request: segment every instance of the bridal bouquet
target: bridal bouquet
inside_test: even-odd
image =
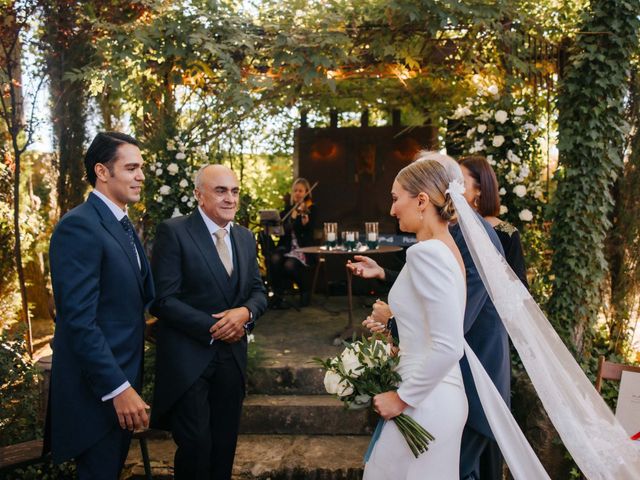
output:
[[[384,392],[397,390],[401,378],[395,369],[399,361],[398,357],[391,354],[391,346],[385,341],[373,337],[369,339],[363,339],[347,344],[343,352],[338,356],[324,360],[320,359],[315,359],[326,371],[324,382],[327,392],[338,397],[348,409],[359,409],[371,406],[373,396]],[[407,415],[403,413],[393,419],[415,457],[428,450],[429,442],[434,440],[433,436],[413,419]]]

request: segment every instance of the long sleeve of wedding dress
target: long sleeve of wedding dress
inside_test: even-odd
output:
[[[403,412],[414,419],[435,436],[427,452],[415,458],[393,421],[385,422],[382,432],[365,467],[364,480],[409,480],[440,479],[455,480],[459,475],[459,459],[462,431],[466,420],[468,408],[459,362],[463,352],[463,325],[466,294],[463,274],[453,254],[445,244],[438,240],[427,240],[414,245],[407,250],[407,263],[399,275],[389,295],[390,306],[396,318],[400,340],[400,359],[398,370],[402,378],[398,394],[409,406]]]

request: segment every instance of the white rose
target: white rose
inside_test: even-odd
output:
[[[500,208],[499,215],[502,215],[507,213],[508,212],[508,208],[504,205],[501,205]]]
[[[508,160],[512,163],[519,164],[521,163],[521,159],[515,154],[510,150],[508,150],[507,155],[506,155]]]
[[[527,222],[532,220],[533,219],[533,215],[531,211],[527,209],[523,209],[519,214],[519,218],[523,221],[525,221]]]
[[[527,192],[527,189],[525,185],[519,184],[521,185],[516,185],[513,190],[513,193],[519,197],[521,198],[525,196]]]
[[[189,201],[187,204],[188,207],[191,208],[195,205],[194,204],[193,201]]]
[[[505,139],[502,135],[497,135],[493,137],[492,145],[495,147],[499,147],[504,143]]]
[[[171,187],[167,185],[164,185],[160,187],[159,191],[160,195],[167,195],[171,193]]]
[[[504,195],[506,194],[506,190],[503,186],[499,191],[499,195],[503,196]]]
[[[168,151],[174,151],[176,150],[175,143],[174,141],[170,140],[167,143],[167,147],[166,147]]]
[[[345,379],[344,379],[338,384],[337,393],[339,397],[345,397],[350,395],[355,392],[354,391],[353,385]]]
[[[496,121],[502,124],[505,123],[508,118],[508,115],[506,111],[502,110],[498,110],[495,114],[494,117]]]
[[[532,132],[536,132],[537,128],[536,126],[530,123],[525,123],[523,127],[524,129],[529,130]]]
[[[176,163],[172,163],[167,166],[167,170],[169,174],[173,176],[174,175],[179,172],[179,168],[177,164]]]
[[[345,371],[347,374],[356,378],[362,373],[362,365],[359,360],[356,352],[349,348],[346,348],[342,353],[340,357]]]
[[[328,370],[325,375],[324,380],[324,384],[326,391],[330,394],[334,395],[338,393],[338,386],[341,380],[340,375],[334,371]]]
[[[186,158],[185,152],[181,151],[177,153],[175,157],[177,161],[178,160],[182,160]]]
[[[455,111],[452,118],[457,119],[462,118],[466,116],[471,115],[471,111],[468,107],[464,106],[459,106]]]
[[[155,166],[158,168],[162,166],[162,163],[160,162],[155,162]]]
[[[521,106],[520,106],[516,108],[514,112],[514,115],[519,116],[521,116],[525,114],[526,113],[525,109]]]
[[[179,182],[179,186],[182,188],[184,188],[188,187],[189,183],[186,179],[183,179]]]
[[[466,137],[469,138],[471,138],[475,132],[475,127],[470,129],[466,132]]]
[[[490,94],[495,95],[497,95],[499,92],[499,90],[497,86],[495,85],[490,85],[487,90]]]
[[[489,120],[491,117],[491,115],[487,112],[482,112],[477,118],[477,119],[485,122]]]
[[[186,203],[189,199],[190,198],[186,195],[181,197],[181,201],[182,203]]]
[[[158,168],[155,172],[156,176],[158,176],[162,175],[163,171],[162,169]]]
[[[484,140],[482,138],[481,140],[477,141],[474,143],[474,147],[475,151],[479,152],[480,151],[485,150]]]
[[[251,343],[255,342],[255,338],[254,334],[248,334],[247,337],[247,343]]]
[[[487,130],[487,126],[484,124],[479,124],[477,127],[478,134],[479,133],[483,133]]]
[[[173,212],[172,214],[172,218],[178,217],[183,215],[182,214],[178,208],[179,207],[175,207]]]

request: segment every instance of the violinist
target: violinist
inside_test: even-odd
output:
[[[301,292],[301,306],[308,306],[310,299],[310,287],[306,270],[309,266],[310,258],[297,249],[312,245],[316,214],[316,206],[312,200],[311,188],[309,182],[303,178],[298,178],[293,183],[291,192],[290,207],[280,213],[283,220],[284,233],[270,259],[274,293],[276,297],[275,308],[279,307],[278,299],[281,299],[284,292],[294,281],[297,285]]]

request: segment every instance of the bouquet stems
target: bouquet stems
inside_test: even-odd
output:
[[[401,414],[398,416],[393,418],[393,419],[415,457],[418,458],[419,455],[427,451],[429,443],[436,439],[417,422],[406,414]]]

